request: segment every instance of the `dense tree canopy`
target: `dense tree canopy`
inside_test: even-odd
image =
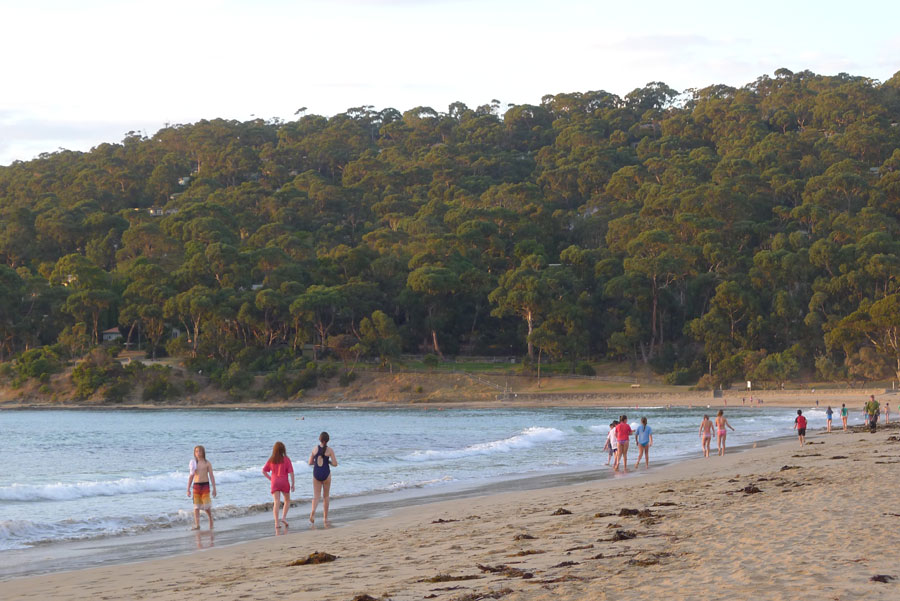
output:
[[[782,69],[740,88],[718,85],[679,94],[659,81],[620,97],[603,91],[546,95],[539,105],[498,106],[396,109],[353,108],[331,118],[308,114],[293,122],[215,120],[168,127],[147,138],[130,132],[120,144],[103,144],[86,153],[62,151],[0,169],[0,360],[38,346],[58,343],[71,355],[95,345],[103,329],[118,326],[130,342],[140,341],[152,350],[247,364],[272,351],[296,355],[308,343],[319,353],[370,355],[386,363],[402,351],[442,354],[546,354],[570,361],[605,357],[647,362],[681,382],[704,376],[711,385],[749,377],[773,384],[802,372],[836,380],[900,376],[900,73],[885,83],[845,74],[825,76]]]

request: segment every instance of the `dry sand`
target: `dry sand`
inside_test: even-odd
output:
[[[900,599],[900,579],[884,583],[869,580],[876,575],[900,576],[900,435],[894,425],[873,435],[862,432],[813,433],[803,448],[795,441],[726,456],[692,460],[633,476],[565,487],[448,501],[399,510],[388,517],[359,521],[337,528],[309,530],[301,526],[304,517],[295,514],[292,534],[171,558],[0,582],[0,599],[145,599],[180,600],[191,597],[232,600],[294,599],[347,601],[363,599],[470,601],[481,599],[527,600],[636,599],[829,599]],[[336,561],[319,565],[288,566],[316,551],[337,555]],[[619,515],[622,509],[646,510],[643,516]]]

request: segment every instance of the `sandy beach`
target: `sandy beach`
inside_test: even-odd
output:
[[[720,457],[701,458],[609,480],[534,491],[514,492],[403,508],[386,517],[358,521],[329,529],[307,529],[304,516],[294,513],[291,534],[181,556],[0,582],[2,599],[181,599],[194,594],[217,599],[295,599],[349,601],[359,599],[474,601],[478,599],[539,600],[663,598],[668,599],[895,599],[900,597],[900,579],[884,583],[871,580],[876,575],[900,576],[900,489],[894,484],[900,464],[900,427],[894,424],[873,435],[860,431],[811,434],[804,448],[795,440]],[[289,565],[318,551],[337,558],[321,565]]]

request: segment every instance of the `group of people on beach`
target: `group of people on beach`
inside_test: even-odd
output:
[[[647,423],[647,417],[641,417],[641,423],[634,429],[628,424],[626,415],[621,415],[618,420],[614,420],[610,424],[610,429],[604,447],[608,452],[607,466],[612,461],[614,465],[614,471],[618,471],[621,462],[623,471],[627,472],[627,454],[631,435],[634,434],[638,454],[634,468],[638,468],[642,457],[645,461],[645,467],[649,467],[649,448],[653,445],[652,429]]]
[[[263,476],[270,481],[270,492],[273,498],[273,512],[276,534],[280,534],[282,527],[286,531],[289,526],[287,518],[291,503],[291,493],[295,492],[295,477],[292,462],[287,454],[284,442],[278,441],[274,443],[271,455],[262,469]],[[210,531],[213,527],[213,520],[211,508],[211,498],[217,495],[213,467],[206,457],[206,451],[203,445],[198,445],[194,447],[194,458],[190,461],[187,495],[193,498],[194,525],[191,530],[200,530],[200,511],[205,511],[208,517]],[[321,432],[317,446],[312,451],[307,462],[313,469],[313,497],[309,523],[314,525],[316,511],[320,498],[322,502],[324,525],[329,526],[328,516],[330,495],[331,473],[330,468],[338,465],[334,451],[328,444],[330,437],[327,432]]]

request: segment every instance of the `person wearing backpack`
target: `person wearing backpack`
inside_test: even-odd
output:
[[[807,419],[802,414],[802,410],[798,409],[797,412],[797,417],[795,418],[794,429],[797,430],[799,439],[801,446],[805,444],[805,438],[807,423]]]

